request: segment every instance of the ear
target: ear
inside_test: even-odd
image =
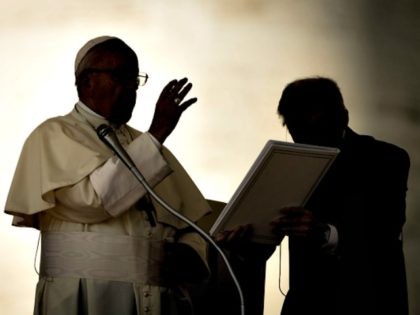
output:
[[[85,74],[79,78],[78,84],[79,96],[81,96],[84,98],[88,98],[91,96],[92,90],[92,85],[93,87],[92,80],[90,74]]]
[[[349,122],[349,114],[347,109],[344,109],[343,116],[343,127],[347,127]]]
[[[343,129],[347,127],[349,120],[349,115],[347,109],[341,109],[340,111],[336,113],[337,117],[336,118],[337,126],[339,129]]]
[[[85,89],[90,89],[91,87],[91,76],[89,74],[85,74],[87,75],[84,75],[81,79],[80,83],[82,88]]]

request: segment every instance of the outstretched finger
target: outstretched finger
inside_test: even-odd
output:
[[[197,98],[191,98],[193,99],[189,99],[181,104],[179,107],[182,111],[184,111],[190,106],[196,102],[197,102]]]
[[[178,95],[179,92],[182,88],[188,81],[187,77],[182,79],[176,82],[172,90],[171,91],[174,95]]]
[[[184,99],[185,97],[191,89],[192,87],[192,83],[188,83],[179,93],[178,96],[180,99]]]

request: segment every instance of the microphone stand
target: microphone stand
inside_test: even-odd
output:
[[[112,128],[105,124],[101,124],[96,130],[99,137],[107,146],[111,148],[118,157],[128,168],[136,178],[144,187],[149,194],[165,209],[173,215],[193,228],[201,236],[214,247],[221,256],[227,268],[238,291],[240,301],[241,315],[245,315],[244,296],[238,280],[229,262],[227,257],[223,251],[209,235],[195,223],[175,210],[169,205],[159,196],[155,193],[129,156],[127,152],[123,149],[116,136]]]

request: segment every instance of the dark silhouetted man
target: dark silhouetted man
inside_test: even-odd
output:
[[[282,209],[272,225],[280,237],[288,234],[290,251],[290,287],[282,311],[282,315],[306,315],[310,314],[329,315],[357,314],[376,315],[403,315],[408,314],[406,281],[402,241],[402,230],[405,220],[405,200],[410,162],[407,153],[397,146],[377,140],[370,136],[358,135],[348,127],[349,117],[340,91],[336,83],[330,79],[317,77],[293,81],[284,89],[278,107],[278,111],[295,142],[300,143],[336,147],[341,150],[333,165],[316,190],[304,209],[294,207]]]

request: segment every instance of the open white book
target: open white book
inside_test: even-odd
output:
[[[232,197],[215,222],[210,230],[210,235],[215,235],[219,232],[231,229],[238,225],[252,224],[254,229],[254,242],[273,243],[275,239],[271,232],[270,221],[278,214],[280,209],[286,206],[304,206],[339,152],[339,149],[327,147],[290,143],[279,141],[269,140],[250,169]]]

